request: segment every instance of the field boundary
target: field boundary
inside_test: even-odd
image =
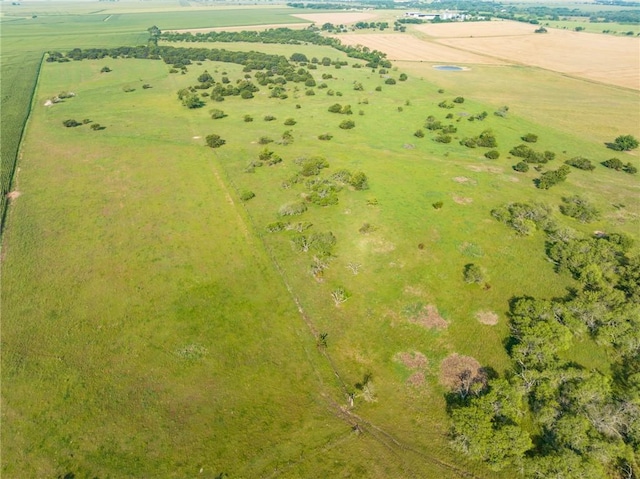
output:
[[[34,103],[39,85],[42,65],[44,61],[46,53],[42,53],[37,67],[34,85],[31,91],[28,110],[27,114],[20,128],[20,134],[18,142],[18,146],[15,152],[12,156],[12,162],[9,176],[9,180],[6,185],[6,192],[3,184],[2,192],[0,218],[0,238],[3,238],[5,223],[11,201],[7,196],[11,191],[14,184],[16,175],[18,162],[22,155],[23,142],[29,121],[30,121],[34,107]]]

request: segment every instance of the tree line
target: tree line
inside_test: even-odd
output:
[[[190,33],[162,32],[158,38],[166,41],[177,42],[241,42],[281,44],[310,44],[328,46],[343,52],[348,56],[366,61],[368,67],[375,68],[379,66],[390,68],[391,64],[386,58],[386,53],[360,46],[351,46],[343,45],[338,39],[322,36],[316,27],[310,27],[305,29],[297,30],[286,28],[277,28],[260,31],[218,32]]]

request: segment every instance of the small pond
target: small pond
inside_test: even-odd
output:
[[[463,71],[468,69],[466,68],[454,65],[434,65],[433,68],[440,71]]]

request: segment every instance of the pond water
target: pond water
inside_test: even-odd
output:
[[[459,66],[451,65],[437,65],[433,67],[434,69],[441,71],[462,71],[466,69],[464,68]]]

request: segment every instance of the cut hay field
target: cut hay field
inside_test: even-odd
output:
[[[631,37],[619,37],[562,30],[550,28],[547,34],[534,34],[535,27],[521,22],[494,21],[490,22],[479,22],[415,25],[405,34],[395,34],[338,35],[342,41],[349,44],[359,44],[388,53],[390,58],[398,60],[442,62],[448,56],[451,62],[472,63],[508,63],[542,68],[584,79],[637,90],[640,90],[640,39]],[[410,36],[411,32],[418,34],[417,40]]]
[[[545,257],[543,235],[519,239],[490,217],[490,209],[509,201],[544,201],[556,209],[561,197],[580,190],[603,211],[605,220],[585,226],[559,216],[558,220],[586,233],[595,229],[633,233],[639,228],[636,178],[598,166],[594,173],[574,171],[565,184],[544,192],[533,187],[534,173],[516,174],[507,151],[529,130],[541,136],[537,148],[557,151],[556,164],[581,153],[598,162],[612,156],[602,143],[585,134],[571,135],[517,114],[471,122],[467,118],[493,106],[472,96],[463,83],[440,93],[441,85],[410,75],[407,81],[385,85],[386,76],[397,78],[401,70],[383,74],[350,66],[354,61],[329,48],[277,45],[279,54],[299,52],[349,61],[341,68],[318,66],[313,97],[299,84],[287,83],[288,99],[271,98],[265,86],[249,101],[233,96],[192,111],[180,105],[175,92],[194,84],[205,69],[217,80],[227,75],[232,84],[245,76],[240,65],[205,62],[191,65],[185,75],[173,74],[161,61],[112,59],[44,64],[17,182],[21,195],[13,204],[5,237],[2,291],[2,436],[2,467],[2,477],[106,476],[129,477],[214,477],[223,472],[232,477],[504,477],[450,451],[440,363],[453,353],[469,355],[500,373],[504,372],[508,300],[515,295],[556,296],[572,281],[555,273]],[[310,203],[301,217],[278,217],[278,209],[307,195],[304,184],[287,183],[298,170],[297,157],[323,155],[329,163],[325,177],[345,168],[367,174],[369,190],[341,189],[336,205],[321,207]],[[442,119],[452,112],[457,139],[489,129],[496,131],[502,158],[488,161],[482,151],[413,136],[430,114]],[[295,251],[298,236],[330,233],[337,239],[328,268],[318,278],[308,273],[315,253]],[[489,289],[463,283],[462,270],[468,262],[479,262],[489,274]],[[260,137],[275,139],[265,147],[284,158],[280,164],[246,170],[264,149]],[[65,129],[63,119],[89,119],[107,128],[93,132],[88,125]],[[270,234],[266,226],[279,220],[307,225]],[[204,146],[205,136],[217,132],[227,143],[215,151]],[[47,108],[45,101],[61,91],[74,91],[77,96]],[[346,116],[326,111],[333,103],[350,104],[355,114]],[[446,111],[436,104],[463,94],[466,102]],[[602,359],[587,342],[583,354],[597,368]],[[337,307],[331,295],[343,287],[349,299]],[[286,129],[294,136],[290,145],[276,143]],[[337,128],[346,117],[356,122],[352,131]],[[224,110],[225,118],[211,120],[212,109]],[[317,139],[322,132],[334,135],[330,142]],[[247,190],[256,196],[245,203],[240,199]],[[250,45],[270,52],[271,46]]]

